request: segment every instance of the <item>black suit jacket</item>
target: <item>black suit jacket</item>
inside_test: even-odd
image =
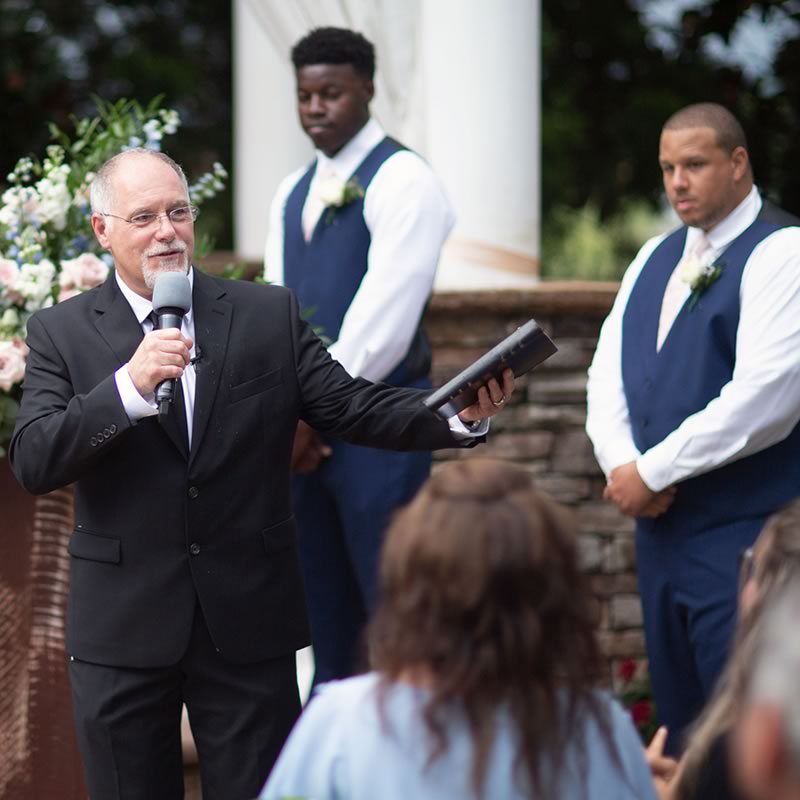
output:
[[[195,271],[193,298],[195,337],[202,354],[197,379],[191,452],[174,410],[164,428],[154,416],[131,425],[115,387],[114,372],[133,355],[142,338],[142,330],[113,276],[101,287],[33,315],[28,326],[29,357],[21,409],[10,448],[11,465],[20,482],[32,493],[42,493],[75,482],[75,529],[70,541],[71,577],[66,636],[67,652],[80,659],[111,665],[151,668],[176,662],[186,649],[197,598],[217,649],[230,660],[243,663],[285,654],[309,643],[289,486],[289,463],[296,422],[301,417],[315,428],[355,443],[398,449],[426,449],[457,446],[446,425],[422,406],[420,392],[353,379],[330,356],[300,315],[293,295],[285,288],[216,279]]]

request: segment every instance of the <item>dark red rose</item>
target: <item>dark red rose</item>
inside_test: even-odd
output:
[[[651,721],[653,714],[653,704],[647,700],[640,700],[632,705],[630,711],[634,724],[638,727]]]
[[[634,659],[628,658],[621,662],[618,668],[618,675],[621,680],[626,683],[632,680],[637,670],[637,665]]]

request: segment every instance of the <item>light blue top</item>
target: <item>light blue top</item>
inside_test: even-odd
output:
[[[381,719],[375,698],[378,676],[374,673],[323,685],[312,699],[292,733],[260,797],[264,800],[294,799],[319,800],[464,800],[474,797],[471,788],[471,741],[465,725],[455,715],[449,729],[449,749],[426,769],[430,741],[419,712],[427,698],[426,691],[406,684],[394,684],[386,695],[386,725]],[[623,768],[618,770],[611,758],[594,721],[587,721],[583,729],[587,739],[585,781],[579,777],[576,748],[570,747],[558,792],[550,800],[657,800],[640,741],[626,712],[606,693],[598,695],[607,704],[612,732]],[[496,741],[489,761],[483,796],[484,800],[521,800],[529,797],[512,779],[514,736],[509,717],[501,713]]]

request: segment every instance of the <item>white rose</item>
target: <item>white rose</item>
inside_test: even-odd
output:
[[[0,319],[0,328],[11,330],[15,329],[19,326],[20,322],[19,314],[15,308],[7,308]]]
[[[8,392],[16,384],[20,383],[24,377],[26,360],[28,350],[26,345],[19,339],[0,341],[0,390]]]
[[[74,259],[60,261],[61,271],[59,277],[59,283],[62,289],[79,289],[83,290],[93,288],[106,280],[109,271],[107,265],[92,253],[84,253]]]
[[[694,288],[705,273],[705,267],[697,257],[691,254],[682,259],[679,269],[679,279],[683,282]]]
[[[346,187],[344,182],[337,178],[332,177],[323,179],[318,183],[316,191],[319,198],[324,205],[328,207],[339,207],[344,203]]]

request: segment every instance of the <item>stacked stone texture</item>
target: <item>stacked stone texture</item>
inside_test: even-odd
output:
[[[435,454],[435,465],[456,458],[495,457],[520,463],[535,476],[537,486],[576,511],[580,526],[579,543],[583,569],[589,574],[597,602],[600,639],[609,661],[609,683],[614,679],[616,663],[625,658],[642,659],[645,651],[634,556],[633,523],[602,498],[604,480],[584,429],[586,414],[586,377],[601,325],[612,304],[618,284],[562,282],[544,283],[532,290],[434,295],[426,314],[426,325],[433,347],[433,385],[441,385],[524,322],[532,317],[559,347],[559,352],[519,381],[511,405],[493,421],[489,441],[478,449],[441,451]]]

